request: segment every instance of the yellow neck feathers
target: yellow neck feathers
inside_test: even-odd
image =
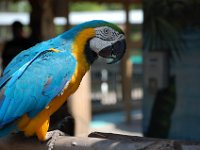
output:
[[[84,50],[85,50],[86,43],[90,38],[94,37],[95,33],[94,29],[90,28],[88,28],[79,33],[75,39],[75,40],[72,46],[72,53],[75,58],[76,58],[77,62],[76,70],[75,70],[74,74],[71,79],[69,85],[65,88],[67,88],[66,90],[68,94],[68,96],[75,92],[79,85],[83,77],[88,70],[89,70],[90,66],[87,61],[86,58]]]
[[[83,71],[87,71],[89,69],[89,65],[86,59],[85,52],[84,53],[86,43],[90,38],[94,37],[95,33],[95,30],[93,28],[90,28],[86,29],[79,33],[75,39],[75,40],[72,46],[72,52],[77,61],[77,65],[79,65],[76,67],[80,67],[82,68],[78,68],[81,69]],[[83,69],[85,68],[86,70]]]

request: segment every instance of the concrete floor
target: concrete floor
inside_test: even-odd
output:
[[[98,114],[95,114],[92,119],[92,121],[90,125],[90,132],[94,132],[94,131],[111,133],[122,134],[136,136],[142,136],[142,123],[141,125],[142,118],[142,114],[141,110],[137,109],[139,110],[133,110],[132,113],[132,121],[130,124],[126,124],[125,121],[125,117],[124,112],[120,111],[114,112],[110,112]]]

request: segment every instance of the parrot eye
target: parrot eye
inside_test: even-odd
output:
[[[105,35],[109,36],[111,33],[112,32],[108,29],[106,27],[103,31],[104,35]]]

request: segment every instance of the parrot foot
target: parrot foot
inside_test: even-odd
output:
[[[58,137],[60,136],[64,136],[67,135],[63,132],[59,130],[55,130],[47,132],[46,136],[46,140],[48,140],[47,144],[48,146],[48,150],[52,150]]]

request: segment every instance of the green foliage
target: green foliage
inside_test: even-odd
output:
[[[133,34],[132,32],[130,36],[131,40],[132,41],[137,42],[141,40],[142,39],[142,35],[141,32],[134,32]]]
[[[102,4],[93,3],[87,2],[75,2],[77,3],[72,3],[70,6],[70,10],[73,11],[95,11],[106,10],[106,6]]]
[[[73,11],[96,11],[111,10],[121,10],[123,9],[123,5],[122,5],[118,3],[112,3],[110,4],[106,3],[102,3],[98,4],[100,3],[90,2],[75,2],[77,3],[72,3],[70,6],[70,10]],[[140,9],[141,7],[141,5],[131,5],[131,7],[129,8],[134,9]]]
[[[55,31],[56,35],[58,35],[62,33],[63,33],[64,29],[64,27],[62,26],[55,26]]]
[[[31,8],[31,7],[28,2],[29,1],[21,1],[17,2],[13,2],[9,4],[8,10],[12,12],[30,12]]]
[[[113,4],[103,4],[105,5],[107,10],[122,10],[123,8],[124,7],[120,4],[116,4],[112,3]]]
[[[123,8],[123,6],[121,4],[117,3],[110,3],[112,4],[104,3],[88,2],[75,2],[70,4],[70,11],[95,11],[112,10],[122,10]],[[28,2],[28,0],[26,1],[19,1],[15,2],[11,1],[7,2],[9,3],[8,11],[19,12],[30,12],[31,8]],[[142,7],[139,5],[131,5],[131,9],[137,9]]]
[[[143,27],[144,46],[144,50],[151,51],[164,51],[168,53],[171,59],[177,56],[180,57],[181,51],[184,50],[184,42],[181,36],[180,32],[186,27],[200,27],[200,20],[199,22],[200,14],[200,1],[196,0],[192,0],[188,1],[184,0],[155,0],[147,1],[149,0],[144,0],[143,5],[144,3],[144,23]]]
[[[153,107],[150,121],[148,130],[145,136],[159,138],[168,138],[168,135],[170,130],[171,120],[171,116],[175,108],[176,102],[176,89],[175,78],[173,75],[170,79],[170,84],[167,88],[159,90],[156,95]]]

